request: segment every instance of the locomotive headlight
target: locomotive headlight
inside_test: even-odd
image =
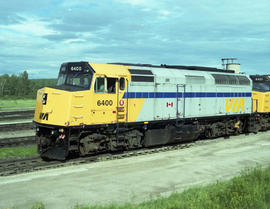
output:
[[[47,101],[47,93],[44,93],[42,97],[42,104],[45,105],[46,105]]]

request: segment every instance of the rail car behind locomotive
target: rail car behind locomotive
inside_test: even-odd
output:
[[[251,75],[250,78],[252,79],[253,83],[253,90],[252,94],[253,104],[253,112],[258,114],[260,118],[259,123],[261,131],[262,130],[267,130],[270,126],[270,79],[270,75]]]
[[[253,131],[257,132],[256,117],[251,117],[252,109],[252,81],[247,75],[237,74],[232,71],[204,67],[184,66],[173,66],[163,65],[159,66],[138,64],[126,64],[122,63],[108,64],[81,62],[72,62],[61,64],[58,79],[57,86],[40,89],[37,93],[36,107],[34,121],[36,125],[36,136],[40,155],[45,158],[64,159],[70,154],[86,155],[100,152],[131,149],[192,140],[196,140],[201,135],[210,138]]]

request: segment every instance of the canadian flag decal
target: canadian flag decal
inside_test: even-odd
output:
[[[167,102],[166,105],[166,107],[173,107],[173,102]]]

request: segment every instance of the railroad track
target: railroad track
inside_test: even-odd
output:
[[[23,131],[34,129],[34,125],[32,121],[33,120],[15,121],[9,120],[11,121],[6,121],[6,119],[15,119],[22,118],[27,119],[28,116],[34,114],[34,110],[28,110],[26,111],[20,111],[4,112],[0,112],[0,136],[1,134],[0,141],[0,148],[6,147],[10,147],[34,144],[35,142],[34,137],[32,136],[21,136],[9,138],[10,133],[9,132]],[[22,134],[18,134],[16,135],[20,135]]]
[[[0,111],[0,121],[7,120],[25,119],[29,119],[34,117],[34,110],[23,110],[19,111]]]
[[[7,138],[0,139],[0,148],[13,147],[20,146],[24,146],[31,145],[35,144],[36,140],[35,142],[35,136],[25,136],[21,137]]]
[[[0,176],[7,176],[22,173],[48,169],[60,167],[64,167],[74,165],[84,164],[89,163],[105,161],[117,159],[121,159],[136,156],[169,151],[173,150],[177,150],[181,149],[188,148],[195,145],[197,143],[193,142],[191,143],[187,143],[183,144],[173,145],[163,147],[149,148],[140,149],[136,150],[126,151],[119,153],[112,153],[100,154],[92,156],[76,158],[77,159],[71,159],[67,161],[63,162],[57,161],[43,161],[41,158],[37,157],[28,158],[11,160],[4,160],[0,161]]]
[[[23,130],[34,129],[34,124],[30,121],[28,122],[14,122],[4,123],[0,123],[0,132],[4,132],[18,130]]]
[[[25,158],[21,159],[5,160],[0,161],[0,176],[6,176],[33,171],[49,169],[74,165],[105,161],[117,159],[121,159],[126,158],[143,155],[151,154],[183,149],[188,148],[195,146],[203,146],[209,143],[216,142],[220,140],[228,140],[229,137],[224,138],[208,139],[203,139],[192,142],[173,145],[164,146],[160,147],[146,148],[115,153],[110,153],[100,154],[92,156],[70,159],[64,162],[53,160],[55,161],[44,161],[39,157]]]

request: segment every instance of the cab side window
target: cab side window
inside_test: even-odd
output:
[[[105,91],[105,79],[102,77],[97,77],[95,83],[94,89],[95,93],[104,93]]]
[[[107,78],[107,92],[110,93],[116,93],[116,78]]]
[[[125,79],[124,78],[120,78],[120,90],[124,90],[125,88]]]

